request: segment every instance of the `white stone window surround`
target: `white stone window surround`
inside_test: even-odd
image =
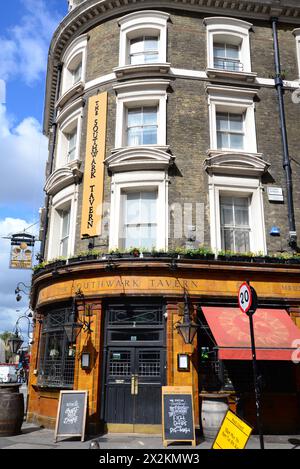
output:
[[[218,175],[211,175],[209,178],[209,192],[210,214],[210,223],[211,245],[212,251],[217,252],[222,249],[221,230],[220,196],[248,197],[250,201],[249,212],[249,222],[251,230],[250,235],[250,251],[256,253],[260,252],[267,254],[265,231],[265,227],[263,201],[262,193],[263,189],[260,178],[253,178],[233,177]]]
[[[117,94],[116,132],[115,137],[115,148],[119,149],[127,146],[127,108],[142,107],[140,106],[150,107],[157,106],[157,123],[158,127],[157,132],[157,145],[149,145],[149,147],[159,147],[166,146],[166,127],[167,89],[170,83],[168,80],[142,80],[144,81],[122,83],[113,87]]]
[[[111,189],[110,225],[109,244],[109,249],[116,249],[120,247],[120,234],[122,226],[122,201],[121,194],[127,190],[145,191],[150,190],[157,191],[157,242],[156,249],[163,250],[167,250],[168,240],[168,187],[169,181],[167,171],[131,171],[127,172],[115,173],[112,178]]]
[[[298,67],[298,80],[300,80],[300,28],[298,28],[293,30],[293,33],[295,37],[296,43],[296,51]]]
[[[130,39],[137,38],[144,35],[157,36],[159,40],[159,48],[158,63],[166,63],[167,53],[167,23],[170,15],[164,12],[158,11],[145,10],[128,14],[119,20],[120,34],[119,68],[129,65],[129,43]]]
[[[61,221],[60,211],[70,207],[70,224],[68,248],[68,257],[74,254],[76,221],[78,200],[78,186],[74,184],[65,188],[54,196],[51,203],[50,217],[49,240],[47,252],[47,260],[54,259],[60,257],[60,243],[62,226]]]
[[[82,114],[83,110],[82,103],[81,99],[71,104],[67,109],[60,113],[57,119],[58,129],[57,147],[56,151],[55,164],[55,169],[66,167],[73,164],[74,161],[80,161],[80,139],[82,127]],[[72,161],[68,162],[68,144],[69,146],[68,136],[76,127],[77,129],[76,149],[74,157]]]
[[[207,29],[207,64],[208,68],[213,69],[214,67],[214,42],[224,42],[224,39],[227,43],[240,44],[240,60],[243,66],[243,72],[251,72],[251,59],[250,48],[249,31],[253,26],[252,24],[236,18],[220,17],[209,17],[204,19],[204,23]]]
[[[244,148],[241,150],[237,150],[240,152],[257,153],[257,145],[255,119],[255,104],[253,99],[257,94],[257,90],[253,89],[244,89],[232,87],[212,86],[207,86],[209,111],[210,135],[210,148],[213,150],[227,151],[232,149],[218,149],[217,142],[217,121],[216,116],[217,112],[225,112],[243,114],[244,116]]]
[[[58,103],[63,99],[65,95],[70,93],[72,89],[78,87],[78,83],[80,83],[84,86],[85,80],[86,68],[87,54],[87,50],[88,34],[84,34],[75,39],[67,48],[62,57],[63,69],[62,73],[61,94],[60,92],[61,97]],[[73,76],[72,72],[80,62],[81,60],[82,66],[81,79],[77,83],[73,83]]]

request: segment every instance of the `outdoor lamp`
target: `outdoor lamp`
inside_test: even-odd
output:
[[[81,368],[86,370],[90,369],[90,353],[88,352],[82,352],[81,357]]]
[[[184,313],[183,322],[178,322],[175,326],[176,329],[183,339],[185,344],[192,344],[195,336],[197,332],[199,326],[190,318],[188,300],[186,292],[185,291],[184,298]]]
[[[7,341],[11,351],[13,354],[17,354],[18,350],[19,350],[23,343],[23,341],[21,337],[20,337],[17,328],[16,330],[13,337],[9,338]]]

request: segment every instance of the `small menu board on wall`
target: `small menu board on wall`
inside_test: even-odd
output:
[[[57,415],[54,439],[55,443],[58,437],[74,437],[76,436],[81,437],[81,441],[84,441],[85,435],[85,431],[87,407],[87,403],[88,391],[61,391],[60,396]]]
[[[191,442],[192,446],[196,446],[193,403],[193,392],[191,386],[168,386],[166,387],[162,387],[162,411],[163,433],[163,445],[166,446],[172,442]]]

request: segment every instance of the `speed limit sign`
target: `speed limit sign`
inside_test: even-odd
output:
[[[248,283],[244,282],[239,288],[238,299],[239,306],[242,312],[247,313],[248,313],[251,308],[253,300],[251,287]]]

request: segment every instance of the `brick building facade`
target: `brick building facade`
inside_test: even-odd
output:
[[[46,198],[41,225],[42,263],[33,275],[31,302],[36,314],[35,344],[33,350],[28,419],[54,426],[59,389],[89,389],[89,429],[94,432],[104,427],[112,431],[161,431],[160,394],[162,385],[193,385],[196,425],[201,427],[201,402],[207,391],[229,391],[231,406],[255,424],[248,355],[233,353],[229,359],[226,349],[246,350],[248,346],[232,341],[223,351],[210,320],[222,309],[228,325],[234,323],[235,335],[240,331],[236,297],[239,285],[249,279],[257,290],[259,301],[258,315],[266,330],[257,328],[261,368],[264,384],[265,431],[287,432],[299,430],[300,396],[299,369],[291,359],[296,347],[288,340],[300,337],[294,324],[300,326],[300,267],[297,238],[300,226],[299,118],[300,36],[300,7],[291,1],[245,1],[135,2],[87,0],[70,2],[70,11],[54,34],[50,48],[45,105],[44,131],[49,137],[49,157],[46,173]],[[201,327],[192,344],[185,345],[175,326],[182,319],[184,307]],[[191,365],[185,373],[177,368],[177,357],[181,352],[188,355]],[[130,395],[132,375],[139,375],[139,397]],[[292,188],[287,184],[284,154],[291,166]],[[281,72],[275,69],[276,33],[279,45]],[[90,353],[90,369],[81,368],[82,352]],[[282,119],[285,115],[288,149],[282,145]],[[65,328],[70,325],[78,331],[69,341]],[[278,96],[283,96],[285,114],[280,114]],[[154,396],[151,404],[143,410],[150,396]]]

